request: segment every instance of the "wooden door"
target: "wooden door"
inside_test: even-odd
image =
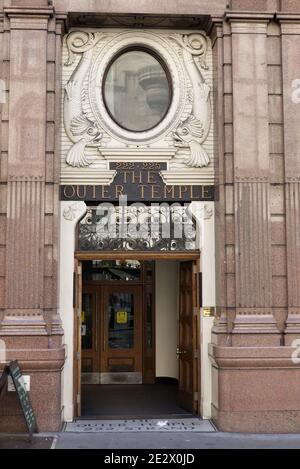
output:
[[[99,373],[100,359],[99,352],[100,348],[99,323],[100,323],[99,316],[100,311],[99,310],[102,296],[101,287],[96,285],[83,285],[82,298],[82,315],[81,319],[82,335],[82,362],[81,366],[82,376],[82,384],[99,384]]]
[[[103,299],[101,317],[102,342],[101,363],[102,382],[119,382],[120,378],[129,383],[132,378],[136,382],[142,382],[142,286],[118,285],[108,285],[103,288]]]
[[[74,380],[74,414],[77,416],[81,416],[81,344],[81,325],[82,303],[82,265],[80,261],[75,260],[74,267],[74,291],[73,293],[74,297],[73,301],[74,311],[74,372],[73,378]]]
[[[181,407],[196,414],[198,410],[198,370],[199,362],[198,323],[199,306],[198,303],[198,273],[197,264],[192,261],[180,263],[180,296],[179,319],[179,343],[177,353],[179,364],[179,400]]]

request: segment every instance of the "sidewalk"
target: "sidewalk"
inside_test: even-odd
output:
[[[32,444],[29,443],[28,438],[18,435],[12,436],[0,435],[0,450],[6,449],[104,449],[109,451],[126,449],[127,450],[144,449],[169,450],[174,449],[178,450],[191,449],[300,449],[300,435],[277,435],[233,434],[217,432],[213,433],[190,433],[186,432],[172,433],[155,433],[151,432],[127,433],[72,433],[49,434],[41,435],[34,438]]]
[[[53,446],[54,440],[54,436],[45,436],[39,435],[33,437],[31,442],[28,435],[12,435],[0,434],[0,450],[6,449],[10,450],[19,449],[49,449]]]
[[[104,449],[108,450],[129,449],[175,449],[179,450],[188,449],[300,449],[300,434],[296,435],[257,435],[233,434],[217,432],[213,433],[163,433],[143,432],[135,433],[130,433],[61,433],[57,435],[57,440],[55,445],[55,449]]]

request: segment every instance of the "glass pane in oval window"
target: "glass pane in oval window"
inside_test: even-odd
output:
[[[171,88],[170,81],[164,68],[159,61],[150,53],[140,50],[132,50],[123,53],[109,66],[104,83],[104,100],[107,108],[112,118],[122,127],[128,130],[138,132],[150,130],[161,122],[165,116],[170,105],[171,97]]]

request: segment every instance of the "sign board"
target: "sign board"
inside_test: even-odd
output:
[[[209,307],[205,306],[204,308],[203,306],[203,316],[206,317],[214,317],[215,315],[215,307]]]
[[[16,388],[15,388],[13,380],[11,376],[8,377],[7,390],[9,392],[16,392]],[[23,375],[23,380],[26,391],[29,392],[30,390],[30,376],[28,375]]]
[[[34,413],[29,397],[26,387],[26,384],[19,365],[17,361],[12,361],[9,365],[5,367],[4,372],[1,378],[0,383],[2,384],[2,388],[6,385],[9,376],[11,377],[16,391],[18,395],[19,400],[23,413],[30,436],[38,431],[36,419]]]
[[[215,201],[215,187],[211,185],[206,186],[192,185],[166,185],[162,177],[161,172],[167,169],[167,163],[110,162],[110,170],[114,170],[116,174],[113,181],[110,185],[62,185],[60,188],[60,199],[63,201],[83,201],[93,203],[100,202],[118,202],[120,197],[127,196],[128,202],[147,202],[160,203],[165,202],[172,203],[176,202],[187,203],[193,201]]]
[[[127,311],[118,311],[117,314],[117,324],[127,324],[128,320],[128,316]]]

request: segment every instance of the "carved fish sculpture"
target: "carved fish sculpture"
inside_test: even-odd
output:
[[[76,167],[83,167],[88,166],[92,163],[87,159],[85,152],[87,146],[99,147],[99,143],[102,137],[102,133],[97,124],[89,119],[84,112],[82,106],[82,93],[84,81],[89,70],[93,53],[93,48],[104,36],[100,33],[71,32],[67,38],[67,43],[69,54],[69,58],[66,65],[74,64],[75,54],[82,54],[80,61],[65,88],[64,105],[64,123],[66,132],[69,138],[74,144],[70,149],[67,155],[66,160],[67,164]]]
[[[210,159],[206,151],[202,145],[206,139],[209,133],[211,118],[210,88],[205,82],[200,69],[207,69],[205,61],[207,45],[205,37],[198,33],[183,36],[179,34],[172,35],[171,39],[175,40],[182,48],[183,60],[193,88],[193,106],[191,115],[179,125],[173,135],[175,147],[190,148],[190,156],[184,161],[188,166],[195,167],[202,167],[206,166],[210,163]]]

